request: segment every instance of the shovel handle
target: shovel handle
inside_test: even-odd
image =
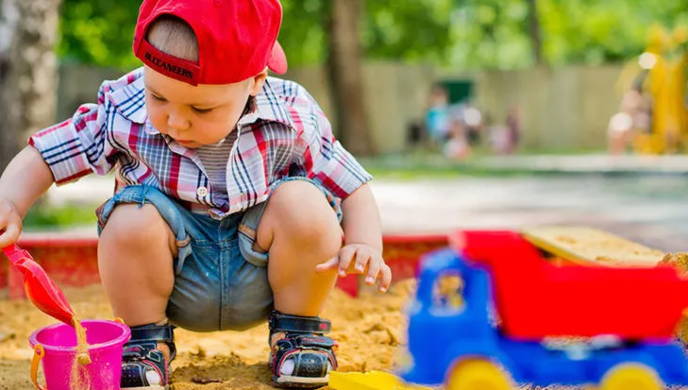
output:
[[[21,259],[27,258],[31,259],[32,258],[28,252],[15,244],[12,244],[2,249],[2,250],[5,255],[10,261],[10,262],[14,264],[18,263]]]
[[[3,252],[8,253],[12,253],[20,249],[16,244],[12,244],[8,246],[4,248],[3,247]]]
[[[9,258],[12,254],[17,252],[20,248],[15,244],[12,244],[8,246],[3,248],[2,249],[3,253]]]
[[[6,256],[9,258],[11,254],[21,250],[23,250],[17,246],[15,242],[2,249]],[[5,233],[5,229],[0,229],[0,234]]]

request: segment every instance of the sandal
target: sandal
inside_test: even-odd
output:
[[[170,371],[169,367],[170,363],[176,356],[176,349],[173,338],[173,326],[149,324],[141,326],[131,327],[131,340],[124,346],[121,381],[121,388],[129,390],[137,389],[154,390],[163,390],[169,388]],[[158,347],[158,342],[163,342],[170,348],[170,358],[166,360],[164,354]]]
[[[337,362],[334,352],[337,346],[336,342],[323,334],[330,331],[331,325],[329,321],[316,317],[295,316],[273,311],[269,318],[271,354],[268,362],[272,372],[272,382],[276,387],[299,388],[316,388],[327,385],[329,378],[329,371],[337,369]]]

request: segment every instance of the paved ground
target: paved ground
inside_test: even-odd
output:
[[[590,174],[563,174],[489,178],[485,177],[461,177],[450,179],[427,179],[411,181],[377,180],[371,185],[379,202],[385,233],[445,232],[457,228],[517,228],[525,226],[545,224],[572,224],[599,227],[651,246],[670,251],[687,250],[688,244],[688,177],[678,174],[613,175]],[[112,180],[107,178],[88,177],[77,183],[53,189],[48,193],[48,200],[53,203],[72,201],[96,203],[106,199],[112,191]],[[93,234],[93,229],[88,228],[87,232]]]
[[[505,156],[488,156],[469,163],[471,165],[494,170],[511,170],[518,169],[531,171],[568,173],[572,172],[587,173],[657,173],[688,174],[688,156],[682,155],[651,156],[647,155],[627,155],[613,156],[606,154],[582,154],[578,155],[527,155]]]
[[[675,175],[607,177],[598,175],[581,175],[551,176],[492,178],[464,178],[452,180],[426,180],[414,182],[377,181],[373,186],[380,205],[386,232],[445,231],[455,228],[511,228],[547,224],[571,224],[598,227],[651,246],[670,251],[688,250],[688,179]]]

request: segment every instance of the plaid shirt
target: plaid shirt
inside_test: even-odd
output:
[[[209,210],[211,216],[218,218],[245,210],[267,200],[273,183],[287,176],[305,176],[317,182],[329,190],[338,203],[372,178],[334,137],[329,122],[315,101],[303,87],[293,82],[270,77],[237,124],[238,137],[228,158],[226,198],[213,188],[196,153],[157,131],[148,120],[145,106],[143,72],[140,68],[117,80],[104,82],[99,89],[97,104],[81,105],[71,119],[39,131],[30,138],[29,143],[37,148],[50,168],[57,184],[67,183],[93,172],[103,175],[117,168],[117,189],[127,185],[144,184],[154,186],[192,209],[199,207]]]

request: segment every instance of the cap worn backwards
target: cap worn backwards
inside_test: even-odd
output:
[[[158,72],[192,85],[205,84],[226,84],[238,82],[259,74],[267,67],[280,75],[287,71],[287,62],[285,54],[277,39],[282,19],[282,7],[278,0],[144,0],[140,8],[134,36],[133,49],[135,55],[145,64]],[[191,61],[170,55],[155,48],[146,38],[148,28],[160,15],[173,15],[185,21],[193,30],[198,42],[198,62]]]

